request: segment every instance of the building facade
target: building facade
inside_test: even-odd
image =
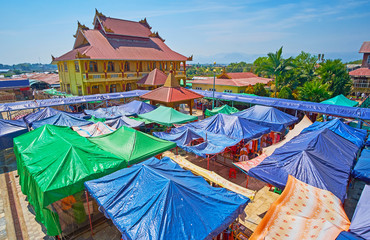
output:
[[[363,43],[360,49],[359,53],[363,53],[363,60],[360,68],[357,69],[349,72],[349,76],[350,75],[353,82],[353,87],[352,91],[355,93],[364,93],[369,94],[370,92],[370,41],[368,41]]]
[[[76,95],[84,95],[127,91],[137,89],[137,81],[156,68],[168,74],[172,66],[177,80],[186,79],[186,62],[188,58],[170,49],[164,42],[157,32],[152,32],[150,26],[145,19],[137,22],[107,17],[96,10],[96,12],[93,23],[94,27],[90,29],[84,25],[78,23],[77,33],[74,36],[76,39],[72,50],[57,58],[53,58],[53,63],[58,66],[59,77],[62,91]]]

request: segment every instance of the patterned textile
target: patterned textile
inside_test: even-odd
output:
[[[79,127],[72,127],[73,130],[77,132],[80,136],[87,137],[94,137],[109,133],[113,132],[117,129],[110,127],[104,123],[100,122],[97,122],[97,123],[85,126]]]
[[[247,161],[238,162],[236,163],[232,163],[235,165],[239,168],[245,172],[247,172],[252,168],[260,164],[267,156],[268,155],[262,154],[261,155],[252,159]]]
[[[282,194],[272,205],[269,210],[260,223],[251,237],[250,240],[269,239],[275,240],[282,239],[298,239],[300,240],[317,239],[321,240],[334,239],[339,235],[341,231],[347,231],[350,225],[350,221],[346,215],[339,199],[335,195],[328,191],[317,188],[304,183],[289,175],[287,184]]]

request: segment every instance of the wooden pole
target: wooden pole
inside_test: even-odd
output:
[[[209,170],[209,162],[210,158],[209,160],[209,155],[207,155],[207,170]]]
[[[89,220],[90,224],[91,234],[94,235],[93,228],[92,227],[92,223],[91,219],[90,210],[89,204],[88,195],[87,191],[85,191],[87,203],[88,210],[89,216]]]

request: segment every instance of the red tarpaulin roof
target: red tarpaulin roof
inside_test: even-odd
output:
[[[163,72],[159,70],[156,68],[147,75],[140,79],[137,83],[138,84],[147,85],[151,85],[155,86],[160,85],[164,85],[166,81],[167,77],[167,75]]]
[[[173,102],[177,102],[195,99],[199,98],[203,98],[203,95],[201,95],[185,88],[181,87],[180,87],[178,82],[175,78],[172,72],[170,72],[164,85],[164,86],[161,87],[151,91],[141,96],[141,98],[147,99],[160,102],[167,102],[165,103]]]

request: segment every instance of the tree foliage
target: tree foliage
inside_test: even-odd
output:
[[[330,98],[330,94],[328,91],[328,85],[322,82],[322,80],[316,79],[317,80],[309,81],[305,82],[302,87],[298,87],[299,95],[298,95],[300,100],[306,101],[317,102],[321,102],[329,98]]]
[[[292,88],[290,88],[286,86],[282,87],[278,95],[278,98],[291,99],[295,100],[293,99],[295,99],[293,95],[293,93],[291,89]]]
[[[332,97],[342,94],[344,95],[348,95],[351,89],[351,79],[348,73],[345,65],[338,59],[333,60],[327,60],[321,63],[320,64],[316,71],[318,75],[319,75],[323,82],[328,84],[328,89],[331,93]]]
[[[260,83],[256,83],[253,87],[253,94],[260,96],[268,96],[268,92],[266,90],[264,86],[264,84]]]

